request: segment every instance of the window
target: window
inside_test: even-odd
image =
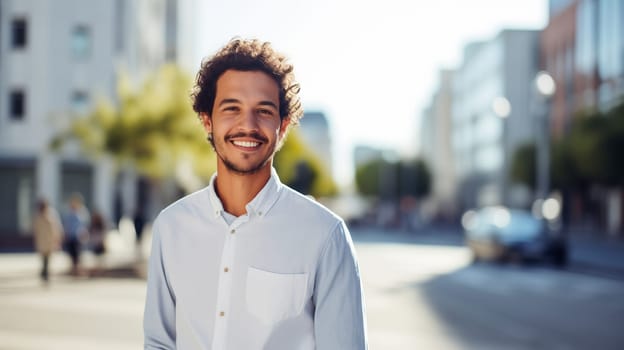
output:
[[[11,40],[13,49],[22,49],[26,47],[27,43],[27,21],[23,18],[19,18],[12,21],[12,38]]]
[[[91,52],[91,48],[90,31],[88,27],[84,25],[78,25],[74,27],[71,36],[71,49],[73,54],[75,58],[80,59],[84,59],[90,56]]]
[[[20,120],[24,119],[25,111],[25,98],[26,100],[25,94],[23,90],[14,90],[10,92],[9,105],[10,110],[9,112],[10,118],[16,120]]]
[[[117,53],[122,53],[124,49],[125,45],[125,34],[126,36],[125,27],[125,7],[126,5],[124,0],[116,0],[115,9],[115,20],[114,24],[115,32],[115,48]]]
[[[83,91],[76,91],[72,94],[71,101],[71,105],[74,112],[81,114],[83,114],[87,112],[89,105],[89,97],[87,93]]]

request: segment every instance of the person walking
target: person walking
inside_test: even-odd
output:
[[[72,264],[71,275],[81,275],[80,256],[83,242],[88,242],[89,213],[83,203],[82,195],[75,193],[70,197],[69,204],[69,211],[64,215],[63,222],[65,233],[65,238],[64,243],[65,249],[71,258]]]
[[[215,350],[294,349],[304,350],[323,349],[359,350],[367,348],[364,302],[358,265],[352,240],[344,221],[322,205],[282,184],[272,164],[274,155],[282,144],[289,128],[297,123],[303,112],[291,64],[268,43],[255,40],[234,39],[201,66],[192,95],[194,108],[207,134],[207,138],[216,154],[217,169],[208,186],[172,204],[160,213],[153,224],[152,248],[148,266],[147,296],[144,317],[145,349],[211,349]]]
[[[34,240],[35,248],[41,258],[42,264],[40,275],[41,279],[45,282],[49,282],[49,267],[51,255],[60,248],[62,236],[62,227],[59,216],[55,209],[49,205],[48,201],[44,199],[39,199],[37,206],[37,211],[33,222]]]
[[[104,256],[106,252],[106,223],[102,214],[96,210],[91,215],[89,230],[90,248],[96,257],[97,263],[94,269],[91,273],[91,275],[96,275],[102,272],[105,264],[104,260]]]

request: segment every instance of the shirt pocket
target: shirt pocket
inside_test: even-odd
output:
[[[287,274],[270,272],[250,267],[248,269],[246,289],[246,297],[247,309],[251,314],[267,324],[274,324],[283,320],[297,316],[302,312],[305,305],[308,276],[308,273],[299,273]]]

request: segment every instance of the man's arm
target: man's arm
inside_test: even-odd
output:
[[[161,238],[157,228],[157,224],[155,221],[153,231],[151,255],[149,259],[146,302],[143,321],[144,331],[144,349],[176,349],[175,309],[175,296],[171,289],[167,278],[163,259]]]
[[[313,300],[315,304],[315,317],[314,321],[316,344],[316,348],[320,350],[330,349],[353,350],[362,350],[367,348],[365,312],[359,270],[352,241],[345,223],[341,222],[334,229],[321,254],[317,270]]]

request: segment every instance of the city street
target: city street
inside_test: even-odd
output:
[[[621,349],[624,345],[621,322],[624,311],[624,281],[536,266],[493,266],[486,264],[470,265],[470,255],[457,237],[432,232],[424,234],[395,233],[383,235],[377,231],[353,230],[366,296],[370,349]],[[109,267],[100,277],[74,279],[62,273],[69,263],[64,255],[55,256],[53,280],[48,287],[43,287],[37,279],[37,257],[32,254],[0,254],[0,349],[139,349],[142,343],[141,323],[145,283],[133,270],[120,262],[131,262],[131,250],[120,250],[106,262]]]

